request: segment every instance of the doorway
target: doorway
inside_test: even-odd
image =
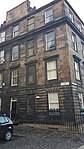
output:
[[[10,109],[10,118],[13,120],[17,119],[16,118],[16,114],[17,104],[17,100],[13,98],[11,98]]]

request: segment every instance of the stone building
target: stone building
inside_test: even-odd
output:
[[[84,108],[84,98],[83,100],[84,92],[84,24],[83,22],[68,2],[67,0],[55,0],[44,6],[38,9],[30,7],[30,2],[27,0],[22,3],[14,8],[8,11],[6,15],[6,21],[1,25],[0,30],[0,113],[3,114],[5,113],[13,119],[25,122],[40,123],[54,123],[62,121],[63,116],[68,115],[80,115]]]

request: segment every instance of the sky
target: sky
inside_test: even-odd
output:
[[[2,24],[6,19],[6,12],[15,7],[21,3],[25,1],[26,0],[0,0],[0,24]],[[84,23],[84,0],[68,0],[68,1],[75,10],[79,16],[82,20]],[[31,7],[37,6],[35,7],[38,8],[44,5],[45,5],[50,2],[54,0],[30,0],[31,4]]]

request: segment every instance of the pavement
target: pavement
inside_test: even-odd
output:
[[[0,149],[84,149],[84,134],[83,134],[64,132],[57,131],[56,129],[43,129],[31,128],[27,126],[23,125],[17,125],[19,126],[14,126],[14,133],[13,138],[12,140],[7,142],[1,141],[0,142]]]
[[[84,145],[82,145],[82,146],[77,149],[84,149]]]

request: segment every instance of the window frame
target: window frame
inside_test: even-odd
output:
[[[27,103],[27,115],[34,115],[35,113],[35,95],[34,94],[30,94],[29,96],[28,94]],[[33,113],[32,111],[33,109]],[[33,101],[33,102],[32,103],[32,101]]]
[[[75,76],[76,80],[80,81],[81,80],[80,67],[80,63],[79,62],[75,60],[74,63]],[[77,65],[76,66],[76,64],[77,64]]]
[[[19,25],[18,24],[14,26],[13,27],[13,38],[17,37],[18,35],[19,37]],[[18,29],[14,29],[17,27],[18,27]]]
[[[31,85],[36,83],[36,65],[34,64],[30,65],[28,65],[27,68],[27,85]],[[30,70],[28,70],[33,68],[33,66],[35,71],[32,72],[34,73],[30,73]],[[29,79],[30,75],[33,79],[34,77],[34,81],[29,81]]]
[[[3,86],[3,74],[4,73],[0,72],[1,77],[0,78],[1,78],[0,83],[1,81],[0,85],[0,88],[4,87]]]
[[[28,31],[31,31],[35,29],[35,17],[34,16],[30,18],[27,20]],[[28,23],[31,22],[31,21],[33,18],[33,23]],[[31,27],[32,26],[34,27]]]
[[[0,64],[3,64],[5,60],[4,57],[4,50],[1,50],[0,53],[0,60]],[[3,52],[3,56],[1,56],[2,55],[1,52]]]
[[[12,69],[11,72],[11,87],[19,85],[18,84],[18,76],[19,78],[18,73],[18,69],[16,68],[17,69]],[[17,71],[17,73],[15,77],[13,73],[14,73],[14,71]],[[15,78],[16,80],[17,81],[14,80]],[[15,82],[15,83],[14,84],[14,82]]]
[[[2,98],[0,98],[0,113],[2,109]]]
[[[84,102],[83,93],[81,92],[78,93],[79,97],[80,107],[80,109],[84,109]]]
[[[12,49],[11,60],[14,61],[15,61],[19,59],[19,47],[18,44],[13,46],[12,45]],[[15,53],[14,51],[13,53],[13,51],[15,47],[18,47],[17,50],[17,52]],[[17,58],[14,58],[14,55],[16,54],[17,53],[18,53],[18,54]],[[15,50],[16,50],[16,49],[15,48]]]
[[[35,53],[34,54],[35,46],[35,40],[33,39],[31,39],[27,41],[27,57],[30,57],[34,55]],[[29,47],[31,41],[34,41],[31,43],[34,43],[32,44],[34,45]],[[32,54],[29,54],[29,51],[32,50]]]
[[[75,23],[74,16],[73,12],[70,10],[69,11],[69,17],[72,23]]]
[[[59,115],[60,106],[59,101],[59,96],[58,92],[48,92],[48,103],[49,115]],[[54,101],[52,103],[52,99],[55,97]],[[53,107],[55,108],[52,108]]]
[[[81,23],[78,19],[77,21],[77,27],[81,33]]]
[[[77,42],[76,33],[75,35],[72,31],[72,47],[74,51],[78,52],[77,46]]]
[[[51,81],[56,80],[58,79],[58,75],[56,74],[58,74],[57,70],[58,72],[57,67],[57,59],[54,59],[46,61],[46,74],[47,81]],[[55,71],[55,78],[51,79],[49,79],[48,74],[48,72],[51,72],[52,74],[51,70],[52,71],[52,69],[50,70],[48,70],[48,65],[47,64],[49,63],[53,63],[51,62],[55,62],[56,69],[52,67],[53,68],[53,72]]]
[[[49,8],[45,11],[45,24],[53,21],[54,19],[54,15],[53,8],[51,7]],[[52,10],[52,13],[47,16],[47,12],[50,10]],[[52,19],[50,21],[49,18],[50,18],[52,17]]]
[[[52,30],[46,33],[45,34],[45,38],[46,50],[47,51],[55,49],[56,43],[56,39],[55,32],[56,31]],[[48,39],[49,37],[48,38],[49,34],[52,34],[53,32],[53,36],[54,38],[50,40]],[[48,47],[48,44],[51,43],[50,47]],[[52,45],[52,43],[53,43],[53,44]]]
[[[4,31],[0,33],[0,43],[4,42],[6,38],[5,31]],[[4,35],[4,36],[1,35],[5,34]],[[4,40],[3,41],[3,39],[4,39]]]
[[[84,59],[84,42],[81,41],[81,44],[82,56]]]

